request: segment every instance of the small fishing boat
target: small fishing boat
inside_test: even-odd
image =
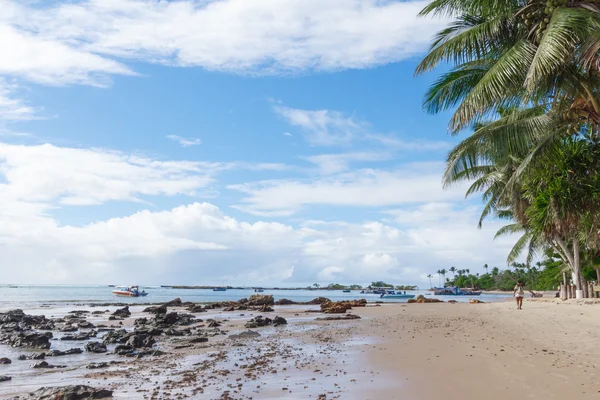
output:
[[[347,289],[342,291],[345,293],[349,293],[352,291]]]
[[[213,291],[225,291],[228,289],[225,287],[217,287],[213,288]]]
[[[255,292],[259,293],[264,292],[264,289],[260,288],[255,288],[254,291]]]
[[[126,287],[118,288],[117,290],[113,290],[112,292],[115,296],[128,297],[142,297],[147,296],[148,293],[143,290],[140,292],[138,286],[129,286],[131,287]]]
[[[386,299],[411,299],[415,297],[415,295],[410,294],[406,294],[399,293],[395,294],[385,294],[381,295],[381,298]]]

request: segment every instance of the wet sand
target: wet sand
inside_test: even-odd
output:
[[[91,386],[113,389],[115,398],[140,399],[170,399],[189,398],[212,399],[376,399],[380,398],[422,400],[441,398],[480,399],[532,398],[537,399],[596,399],[600,394],[600,383],[595,364],[600,355],[600,309],[598,305],[527,300],[522,311],[515,310],[512,302],[481,304],[398,304],[355,308],[349,312],[363,318],[349,321],[317,321],[323,314],[314,311],[319,306],[274,306],[275,312],[237,311],[227,312],[215,310],[195,315],[202,320],[213,318],[223,323],[217,328],[198,327],[208,338],[208,342],[191,344],[185,336],[160,339],[158,347],[167,354],[138,359],[108,354],[84,354],[46,359],[52,363],[68,365],[65,370],[31,370],[34,360],[18,361],[16,356],[29,352],[0,345],[0,355],[13,359],[11,365],[0,365],[0,375],[11,375],[13,380],[0,383],[0,398],[11,398],[28,393],[40,387],[83,383]],[[257,315],[286,317],[288,325],[252,329],[260,336],[237,339],[233,335],[246,331],[243,323]],[[140,312],[144,307],[131,307],[132,317],[122,321],[125,327],[131,327],[135,319],[149,314]],[[52,348],[83,347],[83,343],[52,341]],[[118,362],[105,368],[91,370],[85,368],[89,363]],[[68,310],[43,310],[47,314],[58,315]],[[103,317],[97,317],[93,323],[100,323]]]

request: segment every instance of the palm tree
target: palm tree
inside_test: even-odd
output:
[[[312,286],[316,288],[319,288],[321,286],[317,283],[314,283]]]
[[[453,277],[454,277],[457,270],[456,267],[453,266],[448,270],[453,273]]]
[[[441,288],[441,270],[437,270],[436,273],[437,271],[438,279],[438,283]]]
[[[486,274],[488,273],[488,269],[489,267],[487,263],[483,265],[484,270],[485,268]]]
[[[431,275],[433,274],[428,274],[427,277],[429,278],[430,282],[430,288],[432,287],[432,283],[431,280],[433,276]]]
[[[445,282],[445,276],[447,271],[444,269],[443,268],[440,272],[440,273],[443,277]]]

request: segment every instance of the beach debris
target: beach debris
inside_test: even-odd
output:
[[[114,312],[113,311],[112,316],[125,318],[131,316],[131,312],[129,310],[129,306],[125,306],[124,308],[118,309]]]
[[[485,303],[485,302],[475,299],[469,299],[469,303],[472,304],[480,304]]]
[[[297,304],[297,303],[291,300],[290,300],[284,298],[277,300],[275,303],[275,305],[290,305]]]
[[[416,299],[408,299],[407,303],[412,303],[410,304],[417,303],[441,303],[445,302],[441,300],[436,298],[427,298],[423,295],[418,295]]]
[[[13,377],[0,375],[0,382],[10,381],[12,378]]]
[[[107,347],[103,343],[92,341],[93,342],[88,342],[85,347],[86,351],[92,353],[106,353],[107,351]]]
[[[338,316],[320,317],[315,319],[318,321],[323,321],[342,320],[349,320],[360,319],[361,317],[357,315],[353,314],[346,314],[342,316]]]
[[[53,336],[51,332],[46,332],[42,333],[36,332],[15,332],[17,333],[5,334],[0,336],[0,343],[4,343],[9,345],[12,347],[24,347],[31,348],[46,349],[50,348],[50,340]]]
[[[37,369],[47,369],[62,368],[66,368],[66,365],[56,365],[50,364],[46,361],[41,361],[38,363],[34,364],[32,368]]]
[[[274,300],[273,295],[267,294],[268,295],[254,294],[252,295],[251,295],[246,304],[249,306],[255,306],[274,305]]]
[[[45,357],[54,357],[70,355],[79,354],[83,353],[83,350],[80,348],[71,348],[71,349],[64,351],[59,350],[55,349],[45,353],[44,354]]]
[[[250,330],[249,330],[236,334],[229,335],[230,340],[231,339],[246,339],[255,338],[261,336],[258,332]]]
[[[112,398],[113,390],[103,389],[98,389],[85,385],[69,385],[71,386],[55,387],[43,387],[30,394],[30,397],[36,400],[91,400]]]
[[[9,358],[5,357],[1,357],[3,358],[0,358],[0,364],[11,364],[12,362]]]

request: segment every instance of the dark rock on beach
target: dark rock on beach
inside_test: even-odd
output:
[[[230,340],[231,339],[247,339],[259,337],[261,336],[258,332],[250,330],[248,330],[237,334],[235,334],[229,335]]]
[[[283,325],[287,324],[287,322],[284,318],[280,317],[275,317],[273,320],[267,317],[258,316],[248,321],[245,325],[246,328],[254,328],[267,326],[272,325],[276,326]]]
[[[40,360],[45,359],[46,354],[43,352],[39,353],[30,355],[21,355],[17,358],[20,360]]]
[[[96,353],[106,353],[107,351],[107,347],[103,343],[97,342],[88,342],[85,347],[87,352]]]
[[[56,350],[56,349],[45,353],[45,357],[54,357],[70,355],[83,353],[83,350],[80,348],[71,348],[71,349],[64,351]]]
[[[70,386],[41,388],[30,394],[30,397],[36,400],[80,400],[103,399],[112,398],[112,390],[102,389],[98,389],[84,385],[72,385]]]
[[[81,333],[74,335],[65,335],[60,338],[61,341],[82,341],[90,339],[90,338],[95,336],[95,332],[84,332],[86,333]]]
[[[333,316],[316,318],[317,321],[322,321],[341,320],[349,320],[360,319],[361,317],[357,315],[351,314],[346,314],[342,316]]]
[[[112,316],[124,318],[131,316],[131,312],[129,310],[129,306],[125,306],[124,308],[118,309],[114,312],[113,311]]]
[[[177,298],[175,299],[163,304],[163,306],[170,307],[175,307],[182,306],[182,302],[180,298]]]
[[[152,347],[153,344],[154,346],[155,341],[153,337],[149,335],[143,334],[135,334],[131,336],[130,336],[125,344],[134,348],[139,348]]]
[[[273,320],[273,325],[276,326],[283,325],[287,325],[287,321],[286,319],[282,317],[276,316]]]
[[[103,338],[103,344],[120,343],[125,341],[125,336],[129,333],[124,329],[120,329],[118,330],[114,330],[107,333]]]
[[[269,295],[252,294],[254,295],[251,295],[247,303],[245,303],[249,306],[255,306],[274,305],[274,300],[273,295],[267,294]]]
[[[290,300],[284,298],[277,300],[275,303],[275,305],[290,305],[297,304],[297,303],[291,300]]]
[[[0,375],[0,382],[10,381],[13,378],[9,376],[4,376]]]
[[[167,307],[164,303],[163,305],[157,306],[151,306],[144,309],[143,312],[146,312],[156,314],[163,314],[167,313]]]
[[[34,367],[31,368],[38,369],[47,369],[62,368],[66,368],[66,365],[57,365],[49,364],[48,362],[44,361],[40,361],[40,362],[32,366]]]
[[[4,343],[9,345],[13,347],[22,347],[42,349],[46,349],[50,348],[50,340],[53,336],[51,332],[37,333],[39,332],[18,332],[16,333],[8,334],[0,336],[0,343]]]
[[[3,358],[0,358],[0,365],[3,364],[11,364],[12,362],[9,358],[5,357],[1,357]]]
[[[207,311],[205,306],[198,304],[194,304],[187,307],[187,311],[188,311],[192,313],[206,312]]]

